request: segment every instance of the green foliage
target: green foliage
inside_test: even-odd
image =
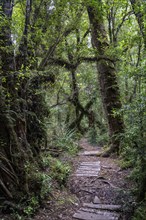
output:
[[[13,9],[12,20],[12,27],[13,39],[15,44],[16,50],[18,50],[18,46],[20,42],[23,32],[24,26],[24,18],[25,20],[24,10],[25,6],[21,0],[21,3],[17,2],[17,3]]]
[[[135,213],[132,219],[133,220],[145,220],[146,216],[146,201],[143,202],[138,205],[138,208],[136,208]]]
[[[80,135],[77,134],[76,131],[70,130],[64,125],[62,123],[61,128],[59,124],[57,127],[55,122],[55,124],[51,124],[49,128],[48,129],[48,133],[50,136],[51,134],[50,139],[52,139],[51,144],[55,149],[60,151],[67,152],[72,155],[75,155],[78,151],[79,150],[78,141]]]
[[[135,99],[132,103],[125,106],[124,112],[125,120],[127,127],[124,134],[123,139],[122,148],[121,146],[122,151],[122,155],[124,159],[124,161],[122,164],[123,167],[132,167],[133,169],[131,177],[134,179],[137,184],[137,194],[139,198],[139,199],[143,199],[145,191],[146,173],[146,149],[145,145],[146,131],[146,110],[145,99],[145,95],[144,95],[139,98]]]
[[[88,132],[88,136],[87,134],[88,138],[88,141],[92,144],[97,144],[96,140],[97,142],[97,130],[96,132],[95,128],[91,128]]]
[[[78,150],[78,144],[75,139],[74,137],[75,133],[76,132],[70,131],[66,131],[68,132],[64,132],[58,133],[56,137],[55,136],[56,141],[55,142],[55,146],[58,148],[68,152],[71,154],[76,154]]]
[[[38,198],[36,197],[32,197],[28,200],[27,201],[28,205],[24,208],[24,214],[28,216],[29,217],[32,215],[39,206]]]
[[[78,140],[81,136],[75,131],[68,128],[70,124],[76,120],[76,111],[77,105],[73,103],[74,99],[73,82],[71,78],[71,71],[76,67],[75,77],[79,94],[78,100],[82,108],[94,97],[96,98],[91,108],[95,116],[95,127],[89,128],[87,114],[83,119],[80,125],[83,130],[88,130],[88,137],[90,142],[94,144],[103,145],[108,142],[106,129],[103,128],[106,124],[101,103],[101,99],[97,81],[96,65],[89,62],[82,61],[83,57],[93,58],[95,54],[95,50],[91,47],[91,39],[88,16],[85,6],[87,4],[103,8],[103,17],[110,42],[108,51],[106,53],[109,59],[117,57],[117,70],[122,94],[121,99],[124,105],[122,112],[125,122],[125,133],[122,138],[121,154],[124,159],[122,163],[123,167],[133,167],[133,179],[137,182],[138,190],[145,190],[143,183],[146,183],[146,148],[145,144],[146,134],[146,97],[145,93],[146,81],[145,73],[146,69],[145,60],[145,51],[144,44],[136,18],[131,12],[132,8],[127,0],[95,1],[84,1],[85,5],[79,0],[74,0],[70,1],[64,0],[52,1],[44,0],[42,5],[42,0],[36,0],[32,2],[30,13],[30,17],[26,20],[26,1],[16,1],[13,7],[12,14],[12,18],[7,18],[3,11],[3,7],[0,7],[0,72],[0,160],[1,164],[0,169],[0,192],[6,198],[16,197],[17,202],[24,198],[26,207],[24,211],[27,216],[31,215],[39,205],[39,200],[45,197],[51,190],[52,179],[57,180],[60,185],[64,184],[68,176],[71,169],[69,165],[49,156],[40,157],[40,148],[50,147],[63,154],[68,153],[75,155],[78,150]],[[143,206],[136,211],[137,220],[144,217]],[[139,9],[143,13],[145,9],[145,4],[143,1]],[[42,161],[45,168],[48,168],[47,173],[41,171]],[[65,63],[61,65],[57,63],[57,60],[65,60]],[[117,31],[116,42],[113,42],[113,37]],[[98,126],[98,118],[103,126]],[[12,68],[12,61],[14,61],[14,67]],[[1,0],[1,5],[6,2]],[[6,65],[5,60],[10,64]],[[71,67],[67,68],[68,63]],[[29,20],[28,24],[24,23]]]
[[[68,176],[71,170],[71,166],[67,163],[66,162],[62,162],[58,159],[54,158],[49,155],[50,156],[45,155],[47,156],[43,156],[43,165],[48,167],[49,171],[48,170],[49,176],[50,177],[59,183],[60,186],[64,185],[66,183],[67,179]],[[46,179],[45,180],[46,182]]]
[[[25,168],[25,170],[27,177],[28,182],[30,182],[30,197],[31,195],[31,188],[32,190],[34,189],[37,191],[35,192],[34,190],[34,195],[37,196],[38,196],[38,187],[39,189],[39,196],[40,198],[44,198],[47,194],[48,193],[50,192],[51,188],[52,179],[50,175],[39,169],[38,165],[33,163],[26,163]]]
[[[51,169],[51,175],[60,185],[60,186],[65,184],[68,176],[71,170],[71,166],[70,168],[69,164],[63,163],[60,161],[56,159],[55,159],[52,164]]]
[[[89,142],[94,145],[95,144],[101,146],[101,147],[107,144],[108,142],[108,138],[109,140],[107,132],[103,131],[105,132],[102,131],[102,133],[100,129],[99,131],[99,128],[98,128],[92,127],[94,128],[90,128],[87,135]]]

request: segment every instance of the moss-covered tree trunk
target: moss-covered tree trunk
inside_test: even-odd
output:
[[[26,109],[23,105],[27,105],[27,100],[25,100],[22,90],[23,78],[22,81],[19,77],[19,70],[17,68],[12,39],[11,27],[11,23],[13,7],[13,0],[6,0],[4,1],[0,0],[0,4],[2,12],[0,15],[1,20],[0,33],[1,31],[0,38],[0,81],[0,134],[0,159],[1,163],[0,170],[0,192],[4,197],[8,199],[12,199],[17,190],[23,192],[25,195],[30,193],[30,186],[28,178],[28,171],[26,171],[26,164],[35,163],[36,168],[38,166],[38,162],[35,161],[33,153],[33,149],[30,145],[28,141],[27,132],[27,128]],[[25,61],[24,59],[21,59],[21,65],[24,65]]]
[[[1,80],[2,78],[1,87],[1,108],[2,114],[1,121],[2,123],[0,128],[1,144],[1,156],[3,169],[2,169],[1,183],[4,193],[7,197],[12,197],[12,185],[15,185],[15,187],[20,186],[26,191],[27,186],[26,185],[24,166],[25,161],[28,154],[30,158],[30,151],[26,137],[26,122],[22,117],[22,113],[20,107],[19,97],[16,84],[18,83],[16,69],[14,53],[12,42],[11,31],[11,21],[13,6],[13,1],[6,0],[4,1],[0,1],[0,6],[1,4],[3,14],[1,16],[2,21],[1,30],[0,40],[1,60]],[[13,180],[13,177],[15,177],[17,176],[16,181]],[[4,131],[8,135],[3,135]]]
[[[120,114],[116,115],[114,115],[114,111],[117,112],[121,109],[120,93],[119,88],[117,81],[117,79],[114,60],[111,57],[107,56],[107,53],[109,46],[107,38],[107,34],[105,30],[104,21],[102,13],[102,4],[100,0],[99,0],[95,3],[87,4],[87,9],[91,26],[92,44],[96,51],[97,58],[101,57],[99,58],[97,62],[97,66],[99,81],[100,88],[102,100],[109,128],[110,144],[110,149],[108,153],[113,152],[118,152],[119,150],[120,142],[120,138],[119,138],[124,129],[124,125],[122,116]]]
[[[76,69],[74,70],[73,68],[71,71],[72,82],[72,86],[71,84],[72,88],[72,94],[73,92],[72,97],[75,108],[76,116],[77,119],[79,116],[79,109],[78,105],[79,101],[79,93],[76,77]]]

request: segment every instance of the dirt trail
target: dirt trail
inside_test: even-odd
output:
[[[73,220],[77,219],[88,220],[130,220],[132,211],[132,204],[134,203],[134,199],[131,195],[130,191],[132,187],[132,182],[127,178],[129,174],[130,170],[121,170],[118,164],[118,158],[106,158],[98,157],[97,155],[100,150],[100,148],[96,146],[91,146],[85,138],[80,141],[80,145],[82,149],[79,154],[79,155],[73,158],[73,171],[68,180],[67,187],[61,190],[56,189],[50,203],[50,197],[48,201],[44,203],[42,208],[32,220]]]

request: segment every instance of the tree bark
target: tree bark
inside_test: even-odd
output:
[[[2,120],[3,124],[0,127],[0,134],[3,138],[3,145],[0,153],[3,151],[4,156],[9,162],[12,166],[18,177],[19,181],[18,185],[14,182],[12,178],[7,181],[8,174],[6,172],[4,177],[1,179],[5,185],[8,190],[13,187],[16,188],[19,184],[19,188],[27,194],[29,190],[28,187],[28,183],[26,178],[25,167],[26,161],[33,161],[33,158],[30,146],[27,139],[26,130],[26,121],[24,115],[25,115],[24,110],[21,106],[21,102],[20,101],[22,98],[19,93],[17,85],[20,82],[17,76],[16,69],[14,51],[12,40],[11,27],[11,21],[13,6],[13,0],[6,0],[4,1],[0,0],[0,5],[2,9],[2,21],[0,39],[0,48],[1,68],[2,78],[6,80],[1,81],[1,93],[4,93],[3,97],[0,96],[0,102],[2,114]],[[5,166],[5,162],[3,160],[1,165]],[[6,131],[7,135],[3,136],[3,132]],[[6,97],[8,93],[9,97]],[[8,140],[5,138],[8,137]]]
[[[1,15],[3,20],[3,21],[0,28],[1,29],[0,40],[0,50],[1,66],[2,72],[5,73],[8,71],[10,73],[10,72],[15,70],[15,65],[14,54],[12,45],[11,34],[10,23],[12,14],[13,6],[13,1],[9,0],[6,1],[0,0],[0,5],[2,8],[3,14]],[[8,74],[10,75],[12,74]]]
[[[71,88],[72,86],[72,95],[73,103],[75,107],[76,116],[76,120],[79,116],[79,107],[78,106],[80,102],[79,101],[79,93],[76,77],[76,70],[74,69],[71,70],[72,83]]]
[[[23,69],[26,70],[26,67],[30,64],[29,60],[31,60],[30,58],[30,54],[28,53],[33,53],[29,51],[28,46],[29,48],[28,41],[28,37],[30,22],[31,12],[32,4],[32,0],[26,0],[25,18],[25,21],[23,33],[19,47],[19,55],[17,57],[17,68],[18,70],[21,69],[21,68],[23,64]],[[29,43],[30,45],[30,42]]]
[[[112,58],[108,59],[103,58],[97,62],[97,66],[99,81],[100,88],[102,99],[103,104],[109,128],[110,145],[111,143],[110,149],[108,153],[114,152],[118,152],[119,151],[120,141],[120,135],[123,133],[124,129],[124,124],[122,116],[120,114],[116,115],[114,115],[114,111],[118,112],[121,108],[120,94],[119,87],[117,81],[115,66],[114,61],[112,63]],[[92,45],[96,50],[96,54],[107,57],[106,54],[107,51],[109,46],[108,44],[107,35],[105,30],[103,18],[102,13],[102,4],[100,0],[96,2],[98,3],[97,9],[94,4],[89,5],[88,3],[87,9],[91,27]]]

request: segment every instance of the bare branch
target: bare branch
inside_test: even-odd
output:
[[[115,34],[115,38],[117,38],[119,32],[125,21],[128,20],[129,16],[131,16],[133,13],[133,11],[130,11],[126,13],[123,17],[121,22],[118,26]]]
[[[61,103],[57,102],[57,103],[49,107],[50,109],[53,108],[57,107],[58,106],[66,105],[67,103],[68,102],[63,102]]]
[[[87,28],[89,29],[85,32],[81,41],[82,44],[84,40],[90,32],[90,28]]]

